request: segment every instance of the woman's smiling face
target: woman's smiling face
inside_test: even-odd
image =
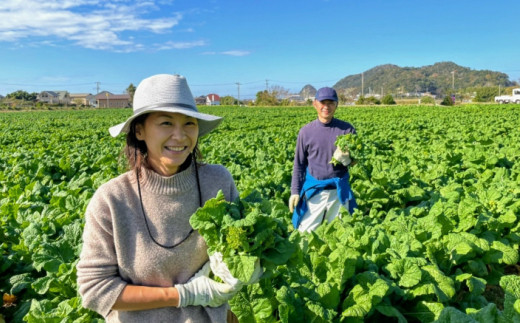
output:
[[[153,170],[159,174],[165,176],[170,176],[177,173],[190,154],[194,149],[196,145],[199,132],[198,119],[178,113],[164,112],[151,112],[144,123],[136,125],[136,138],[145,142],[147,147],[148,161]]]

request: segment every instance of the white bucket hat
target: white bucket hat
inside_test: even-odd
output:
[[[222,117],[215,116],[198,112],[195,101],[184,76],[179,75],[159,74],[144,79],[137,87],[134,95],[133,108],[133,115],[124,122],[109,128],[110,134],[114,137],[118,136],[121,132],[128,133],[131,122],[137,117],[144,114],[158,111],[180,113],[198,119],[199,133],[199,137],[206,135],[220,124]]]

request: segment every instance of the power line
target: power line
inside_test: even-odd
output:
[[[218,86],[233,85],[237,83],[220,83],[218,84],[189,84],[190,87],[203,86]]]
[[[96,89],[98,89],[101,82],[97,81],[96,82],[78,83],[6,83],[0,82],[0,86],[17,86],[40,87],[60,87],[65,86],[69,87],[91,85],[92,83],[96,84]],[[301,84],[305,83],[310,84],[335,82],[338,80],[311,81],[303,82],[294,81],[272,80],[266,79],[263,81],[257,80],[255,81],[241,82],[241,85],[248,85],[260,83],[265,82],[267,90],[269,86],[269,82],[284,84]],[[190,87],[219,86],[225,86],[236,85],[236,83],[229,83],[224,83],[190,84]],[[106,86],[117,86],[124,85],[124,83],[114,83],[102,82]]]
[[[93,84],[90,82],[88,83],[77,83],[73,84],[69,83],[54,83],[56,84],[48,83],[44,83],[36,84],[26,83],[22,84],[14,83],[0,83],[0,85],[17,86],[43,86],[47,87],[64,86],[81,86]]]
[[[270,81],[279,83],[290,84],[301,84],[306,82],[296,81],[284,81],[274,80],[270,80]],[[333,82],[335,83],[339,80],[326,80],[324,81],[317,81],[307,82],[308,84],[313,83],[311,84],[322,83],[328,83]]]

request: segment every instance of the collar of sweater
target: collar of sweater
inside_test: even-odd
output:
[[[316,126],[321,127],[329,128],[335,126],[336,124],[336,120],[337,119],[333,118],[332,119],[330,122],[326,123],[321,122],[319,119],[316,119]]]
[[[141,175],[141,184],[142,189],[154,194],[169,195],[175,194],[191,189],[196,183],[196,178],[193,163],[187,169],[171,176],[163,176],[150,169],[142,168],[140,173]]]

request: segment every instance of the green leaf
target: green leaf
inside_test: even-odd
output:
[[[229,301],[232,311],[238,318],[239,322],[252,323],[275,322],[273,313],[277,303],[272,301],[274,297],[272,289],[270,290],[266,288],[268,286],[257,284],[246,286]]]
[[[467,281],[467,285],[471,293],[475,294],[476,295],[480,295],[485,291],[487,283],[485,279],[477,277],[472,277],[468,280]]]
[[[419,301],[412,309],[409,314],[412,317],[416,318],[422,322],[432,322],[437,319],[440,315],[445,306],[441,303],[435,302]]]
[[[452,299],[456,292],[454,281],[449,277],[445,275],[435,266],[432,265],[422,266],[423,274],[423,278],[420,284],[410,290],[410,292],[414,297],[430,295],[435,295],[439,302],[446,302]]]
[[[327,323],[332,321],[336,317],[337,313],[336,311],[325,307],[319,302],[307,301],[304,308],[305,316],[305,320],[309,322],[323,323]]]
[[[426,263],[424,259],[418,258],[406,258],[402,259],[392,259],[392,262],[385,267],[390,273],[392,278],[398,279],[398,285],[407,288],[415,286],[421,281],[422,276],[422,272],[419,265],[425,265]]]
[[[380,303],[385,295],[390,291],[390,286],[386,281],[378,277],[378,275],[370,272],[365,272],[357,276],[358,284],[353,287],[350,291],[342,306],[343,310],[342,315],[343,318],[362,318],[372,311],[376,305]]]
[[[510,322],[520,322],[520,311],[518,311],[518,306],[517,302],[520,298],[520,277],[515,275],[505,275],[500,280],[500,285],[505,292],[504,307],[503,314],[505,321]]]
[[[325,283],[318,284],[317,288],[317,292],[320,298],[319,299],[320,303],[325,307],[329,309],[337,309],[340,304],[340,295],[341,291],[336,284]]]
[[[238,256],[228,257],[224,256],[223,260],[228,266],[232,275],[236,278],[243,282],[249,282],[253,275],[255,268],[255,264],[259,257],[244,255],[240,255]]]
[[[487,266],[486,265],[483,260],[479,259],[475,259],[477,260],[469,260],[468,263],[468,267],[470,270],[472,274],[476,275],[487,276],[488,272]]]
[[[276,291],[276,299],[279,304],[278,309],[280,317],[280,321],[285,323],[292,322],[303,322],[304,317],[303,310],[304,305],[303,300],[296,295],[294,290],[289,288],[286,286],[281,286],[281,288]]]
[[[9,282],[12,286],[10,292],[10,294],[12,294],[16,295],[27,288],[27,286],[30,286],[33,281],[33,278],[30,273],[25,273],[21,274],[12,276],[9,280]]]
[[[378,305],[374,308],[382,314],[388,317],[393,317],[397,318],[397,322],[400,323],[406,323],[408,322],[406,318],[404,316],[396,307],[388,305]]]
[[[491,249],[490,253],[493,255],[490,257],[498,262],[503,263],[510,265],[513,265],[519,262],[518,245],[514,248],[508,244],[507,240],[501,241],[496,240],[492,242]]]
[[[464,313],[453,307],[447,307],[442,310],[442,311],[439,317],[435,322],[436,323],[478,323],[474,318],[469,315]]]
[[[287,239],[283,239],[279,237],[275,237],[274,247],[265,249],[262,255],[262,259],[264,259],[276,265],[282,265],[286,263],[295,251],[295,246]]]
[[[484,307],[477,310],[478,309],[473,309],[469,308],[466,310],[467,314],[468,314],[477,321],[482,323],[487,322],[499,322],[500,315],[495,303],[490,303]]]
[[[44,276],[46,277],[38,278],[33,284],[32,282],[31,286],[37,293],[42,295],[46,293],[50,289],[51,285],[56,279],[56,278],[48,276]]]
[[[347,281],[349,279],[355,275],[356,264],[360,256],[359,252],[352,248],[348,248],[343,246],[339,246],[334,250],[332,251],[328,257],[328,279],[333,281],[339,286],[343,287]]]

